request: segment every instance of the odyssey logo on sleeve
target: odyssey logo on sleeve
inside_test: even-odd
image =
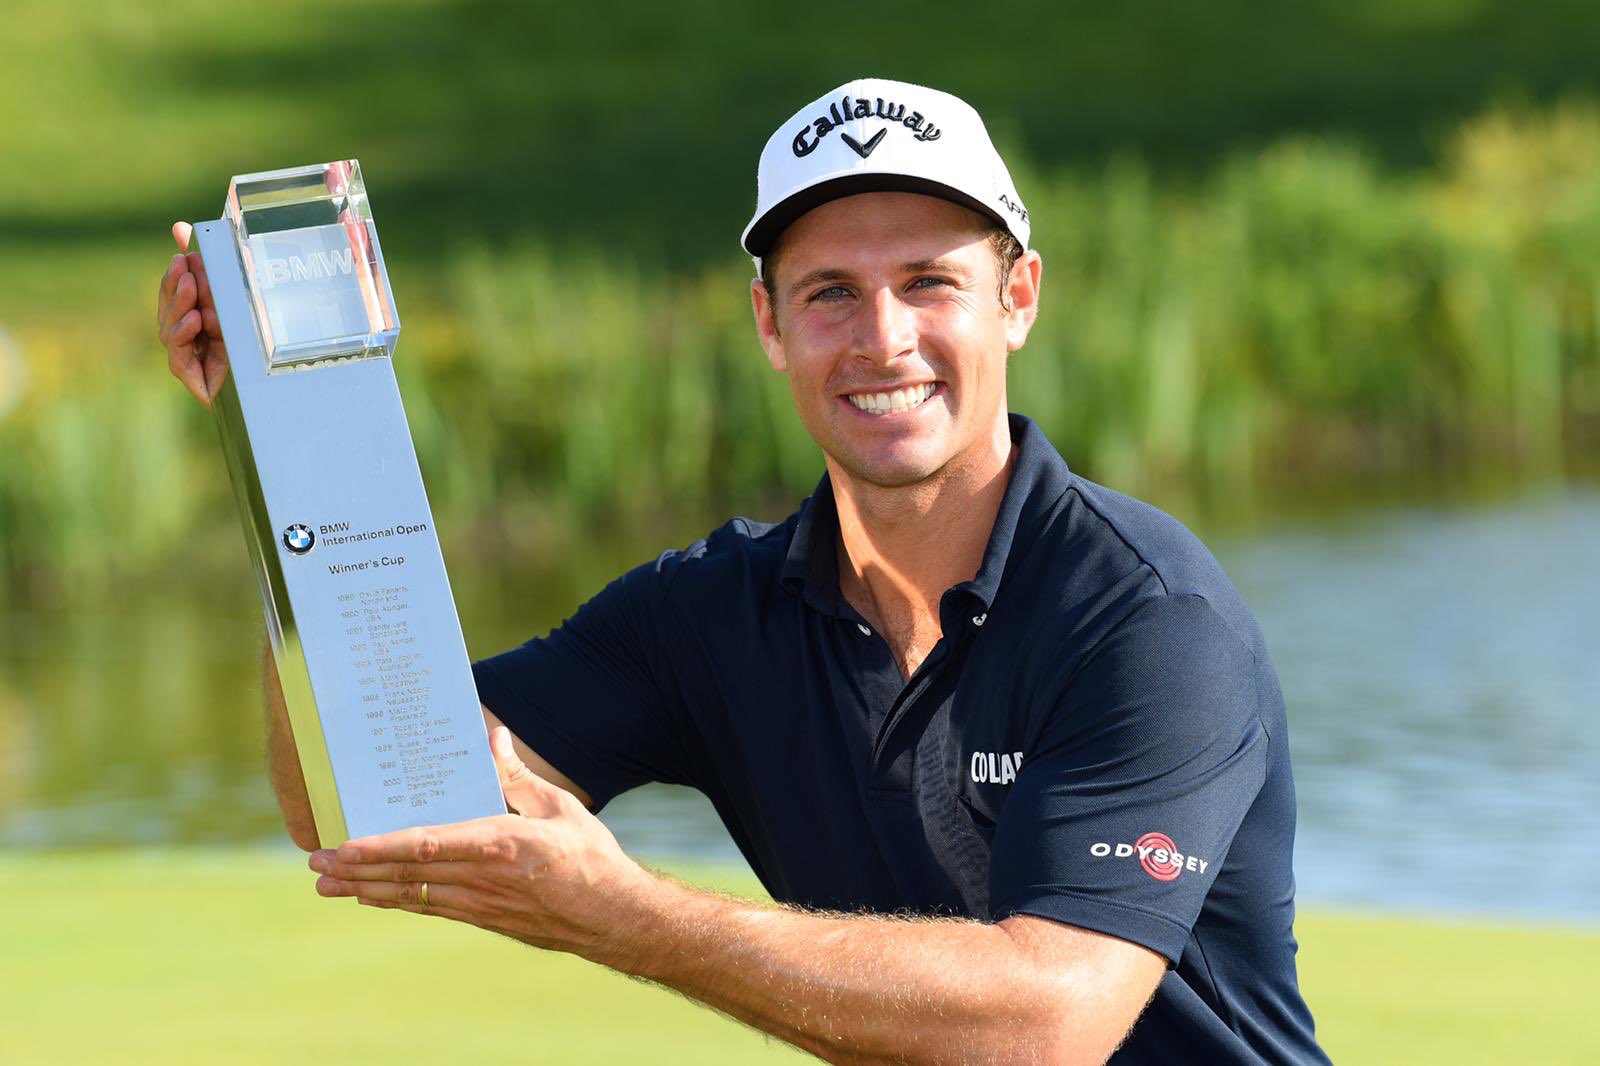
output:
[[[1170,837],[1160,832],[1147,832],[1132,843],[1118,843],[1096,842],[1089,847],[1089,854],[1095,858],[1136,859],[1144,872],[1158,881],[1168,882],[1176,880],[1184,870],[1203,874],[1210,864],[1209,860],[1182,853]]]

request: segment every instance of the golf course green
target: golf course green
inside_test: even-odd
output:
[[[14,854],[0,859],[1,1044],[10,1063],[396,1063],[751,1063],[802,1059],[796,1052],[663,990],[613,974],[574,958],[541,952],[467,927],[317,898],[300,855],[286,850],[221,849]],[[1600,931],[1446,923],[1396,916],[1365,916],[1311,909],[1300,919],[1301,979],[1325,1045],[1337,1062],[1591,1062],[1597,1028],[1590,958],[1600,947]],[[732,892],[760,894],[747,871],[675,866],[686,879]]]

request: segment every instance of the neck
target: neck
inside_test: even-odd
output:
[[[938,635],[938,604],[945,590],[972,577],[978,572],[1009,479],[1014,452],[1003,416],[996,433],[931,477],[908,487],[884,487],[861,482],[828,460],[839,522],[839,566],[841,590],[847,600],[894,643],[898,635],[913,645],[902,658],[920,661]]]

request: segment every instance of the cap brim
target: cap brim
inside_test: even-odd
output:
[[[743,246],[750,255],[759,258],[767,257],[781,232],[804,214],[827,202],[861,193],[885,191],[914,192],[957,203],[991,219],[1009,232],[1008,220],[996,210],[970,195],[948,185],[918,176],[874,172],[846,174],[805,187],[773,205],[748,228],[744,236]]]

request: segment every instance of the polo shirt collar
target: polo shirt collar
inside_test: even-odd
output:
[[[1042,521],[1070,486],[1071,475],[1066,463],[1033,421],[1017,413],[1008,416],[1011,439],[1018,453],[977,574],[947,591],[972,596],[980,611],[986,612],[994,603],[1011,560],[1023,558],[1038,538]],[[812,496],[802,504],[780,579],[785,589],[825,615],[840,616],[843,603],[839,590],[836,544],[838,527],[837,512],[829,475],[824,474]]]
[[[830,616],[839,616],[844,602],[839,590],[836,544],[838,527],[837,512],[829,475],[825,472],[816,489],[802,504],[782,572],[781,584],[790,593],[799,596],[812,608]]]

